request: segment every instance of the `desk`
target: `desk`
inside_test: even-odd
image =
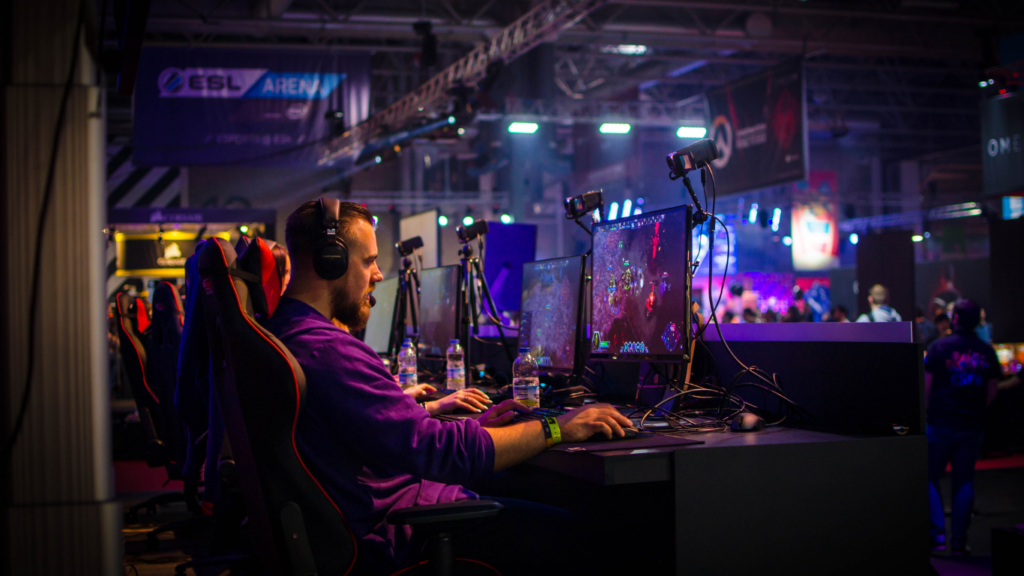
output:
[[[929,568],[927,525],[927,442],[924,436],[855,437],[779,427],[753,433],[713,432],[688,436],[704,444],[646,449],[623,442],[623,450],[571,452],[546,451],[528,462],[525,467],[552,473],[561,480],[559,490],[571,508],[593,508],[594,497],[617,507],[638,507],[652,527],[634,528],[655,531],[671,527],[672,558],[666,552],[662,568],[643,572],[706,576],[736,574],[925,574]],[[618,498],[603,497],[617,491]]]

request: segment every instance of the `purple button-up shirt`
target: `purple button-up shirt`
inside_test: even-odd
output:
[[[286,345],[305,373],[307,388],[305,404],[296,426],[296,443],[303,460],[341,510],[358,540],[359,565],[390,571],[411,561],[423,543],[414,539],[411,528],[391,525],[384,520],[390,509],[478,498],[460,485],[491,474],[494,466],[494,444],[489,434],[473,419],[447,423],[433,418],[409,396],[403,393],[377,355],[365,343],[339,329],[312,307],[296,299],[282,298],[276,312],[264,326]]]

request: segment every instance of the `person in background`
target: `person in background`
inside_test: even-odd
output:
[[[975,330],[980,321],[981,309],[974,301],[960,299],[954,306],[952,322],[954,333],[936,341],[929,347],[925,361],[925,386],[927,417],[930,534],[932,551],[946,550],[945,519],[939,484],[948,462],[951,466],[952,494],[951,548],[954,555],[970,554],[966,539],[974,498],[973,484],[975,464],[981,450],[988,406],[995,397],[1001,373],[1001,367],[995,350],[976,335]]]
[[[722,317],[722,323],[728,324],[737,322],[736,315],[730,311],[726,311]]]
[[[934,317],[933,324],[936,326],[937,338],[942,338],[948,335],[952,332],[950,318],[944,313],[940,313]]]
[[[758,323],[759,321],[758,315],[756,311],[750,308],[745,308],[743,311],[742,318],[744,323]]]
[[[869,291],[868,299],[871,309],[869,312],[858,317],[857,322],[898,322],[902,321],[901,316],[893,309],[888,304],[889,292],[887,288],[880,284],[876,284]]]
[[[768,309],[763,316],[763,323],[774,323],[778,322],[778,318],[776,312],[772,309]]]
[[[842,305],[836,305],[831,308],[829,314],[829,321],[834,322],[850,322],[849,317],[848,310]]]
[[[782,317],[781,322],[802,322],[804,319],[798,307],[794,305],[788,307],[786,314]]]
[[[927,346],[939,338],[939,334],[935,325],[932,321],[928,320],[924,312],[920,307],[915,307],[915,322],[916,332],[915,330],[916,341]]]
[[[989,344],[992,344],[992,324],[987,323],[985,310],[981,309],[980,323],[976,329],[976,332],[979,338]]]

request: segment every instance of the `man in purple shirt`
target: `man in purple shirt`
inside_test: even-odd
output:
[[[296,427],[296,444],[304,460],[341,510],[359,542],[357,565],[361,571],[387,572],[409,564],[420,556],[424,543],[410,527],[391,526],[384,520],[390,509],[478,498],[464,486],[531,458],[556,441],[581,441],[595,434],[622,436],[630,421],[608,405],[595,405],[558,417],[556,425],[533,422],[509,425],[516,404],[509,400],[490,409],[477,420],[438,421],[395,385],[391,374],[370,348],[332,323],[334,318],[354,331],[367,325],[375,283],[384,280],[376,263],[378,252],[370,212],[352,202],[338,204],[336,225],[332,220],[332,203],[306,202],[287,219],[286,238],[293,265],[291,282],[267,328],[287,346],[305,372],[307,387],[306,405]],[[572,520],[571,515],[558,509],[515,500],[500,499],[507,511],[491,524],[474,529],[474,534],[458,540],[456,552],[487,562],[512,575],[530,567],[546,552],[571,559],[573,546],[584,552],[579,529],[561,530],[552,538],[552,527]],[[334,243],[328,229],[347,246],[348,267],[340,277],[332,280],[314,265],[314,251],[325,243]]]

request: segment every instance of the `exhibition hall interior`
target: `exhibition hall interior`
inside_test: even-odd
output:
[[[0,3],[1,188],[0,341],[3,524],[0,574],[49,576],[676,575],[1020,576],[1024,565],[1024,2],[1007,0],[13,0]]]

